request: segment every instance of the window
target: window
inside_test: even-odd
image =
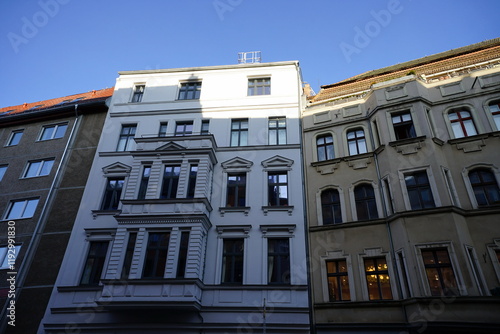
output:
[[[418,172],[411,173],[404,176],[410,204],[412,210],[416,210],[430,208],[434,208],[435,204],[428,178],[426,171],[420,171]]]
[[[176,198],[177,194],[178,182],[179,184],[180,165],[174,165],[172,166],[165,166],[161,194],[160,198],[167,199],[171,199]]]
[[[385,257],[379,257],[375,258],[368,258],[364,259],[365,272],[369,296],[369,300],[388,300],[392,299],[392,293],[390,283],[390,278],[388,274],[388,268]]]
[[[290,259],[289,238],[268,238],[268,282],[271,284],[290,284]]]
[[[176,273],[177,278],[183,278],[185,277],[185,273],[187,261],[189,242],[190,232],[188,231],[182,231],[181,233],[180,242],[179,253],[177,267],[177,275]]]
[[[473,120],[471,113],[468,111],[462,110],[460,111],[450,112],[448,115],[451,125],[453,132],[455,138],[460,138],[470,136],[478,134],[477,133]]]
[[[409,280],[406,268],[405,258],[404,255],[403,250],[400,250],[396,252],[397,257],[396,259],[401,279],[402,286],[402,290],[404,298],[410,298],[411,296],[411,292]]]
[[[469,178],[478,206],[487,206],[500,204],[500,190],[494,175],[489,169],[483,168],[479,168],[473,170],[469,172]]]
[[[333,137],[330,135],[324,135],[317,137],[316,144],[318,161],[330,160],[335,158],[334,153],[333,141]]]
[[[140,181],[138,197],[138,199],[145,199],[149,181],[151,173],[151,165],[144,165]]]
[[[165,270],[169,243],[170,233],[166,232],[156,232],[152,233],[149,233],[148,243],[146,251],[146,256],[144,264],[143,278],[163,278]]]
[[[416,133],[410,112],[403,112],[405,113],[396,114],[392,115],[392,121],[394,129],[396,140],[398,140],[416,137]]]
[[[181,83],[181,86],[179,92],[178,100],[185,100],[198,99],[200,98],[201,88],[202,83],[200,82],[187,82],[185,83]]]
[[[223,240],[223,250],[222,271],[221,282],[228,284],[241,284],[243,281],[243,263],[244,243],[244,239],[227,239],[227,238]]]
[[[131,150],[135,135],[136,131],[136,125],[123,125],[120,134],[117,149],[117,151],[127,151]]]
[[[436,249],[422,249],[421,252],[428,282],[432,296],[449,296],[458,295],[458,285],[453,270],[447,248],[438,248]]]
[[[346,260],[342,259],[340,260],[330,260],[326,261],[328,287],[329,299],[330,302],[339,301],[350,301],[349,279],[348,276]]]
[[[246,173],[235,173],[233,174],[228,174],[227,185],[227,190],[226,207],[244,207],[246,204]]]
[[[126,248],[123,266],[121,274],[121,279],[126,279],[129,277],[133,256],[133,255],[137,238],[137,232],[129,232],[129,237]]]
[[[145,86],[146,85],[135,85],[134,88],[134,90],[131,102],[141,102],[144,94]]]
[[[14,219],[31,218],[34,214],[39,201],[39,199],[24,199],[20,200],[11,201],[9,208],[6,215],[5,219]]]
[[[109,178],[108,177],[103,200],[101,207],[101,210],[117,210],[118,208],[124,183],[124,178]]]
[[[40,176],[44,176],[49,175],[49,174],[54,163],[54,159],[52,158],[53,159],[48,159],[28,162],[28,164],[25,172],[23,176],[25,178],[35,177]]]
[[[13,146],[18,145],[20,141],[23,134],[23,130],[17,130],[12,132],[6,146]]]
[[[270,118],[268,122],[269,130],[269,145],[282,145],[286,144],[286,118],[284,117],[277,117],[275,118]]]
[[[369,220],[378,218],[378,214],[375,196],[374,190],[372,186],[367,184],[363,184],[355,187],[354,192],[356,206],[357,218],[359,220]]]
[[[175,136],[184,136],[191,135],[193,130],[193,122],[191,121],[187,121],[185,122],[178,122],[176,123]]]
[[[248,137],[248,119],[240,119],[238,120],[232,120],[231,127],[231,141],[230,146],[234,147],[237,146],[245,146],[247,145]]]
[[[21,245],[15,245],[12,247],[6,246],[0,247],[0,270],[5,269],[11,269],[12,271],[12,267],[15,266],[15,262],[17,258],[21,248]]]
[[[279,171],[280,172],[268,172],[268,206],[288,206],[288,193],[287,172],[283,172]]]
[[[68,125],[66,124],[56,124],[58,125],[54,125],[44,126],[41,133],[39,141],[48,140],[62,138],[63,138],[66,131]]]
[[[0,181],[2,180],[5,174],[8,167],[8,165],[0,165]]]
[[[358,129],[347,132],[347,139],[348,145],[349,155],[353,155],[365,153],[367,152],[365,134],[364,136],[364,131],[361,129]]]
[[[209,120],[202,120],[201,129],[200,133],[201,135],[205,135],[209,134]]]
[[[322,217],[323,221],[323,225],[331,224],[335,224],[342,223],[341,207],[340,198],[338,190],[334,189],[329,189],[322,191],[321,196]]]
[[[196,182],[198,170],[198,165],[193,163],[190,167],[188,179],[187,199],[188,198],[194,198],[195,196]]]
[[[168,123],[161,123],[160,125],[159,134],[158,136],[160,137],[164,137],[166,136]]]
[[[248,82],[248,96],[265,95],[270,95],[271,84],[270,83],[271,79],[269,78],[257,78],[253,79],[249,79]]]
[[[491,115],[496,126],[496,130],[499,131],[500,131],[500,102],[497,101],[489,105],[489,110],[490,108]]]
[[[109,242],[107,241],[91,241],[88,253],[80,283],[80,285],[98,285],[101,278],[102,273],[104,266],[108,248]]]

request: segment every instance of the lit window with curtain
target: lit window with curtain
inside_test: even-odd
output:
[[[435,249],[422,249],[421,252],[425,268],[427,279],[431,292],[431,296],[453,296],[458,295],[458,284],[453,270],[447,248],[437,248]]]
[[[376,257],[374,258],[366,258],[364,261],[365,274],[367,286],[368,290],[369,300],[389,300],[393,298],[392,295],[390,278],[388,272],[388,268],[387,263],[385,257]]]
[[[350,301],[350,297],[349,280],[347,269],[347,264],[345,259],[341,259],[337,260],[330,260],[326,261],[327,275],[328,286],[329,300],[330,302],[341,301]]]

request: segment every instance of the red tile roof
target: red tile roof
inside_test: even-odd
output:
[[[334,84],[326,85],[322,86],[320,92],[308,100],[313,103],[324,101],[368,90],[375,83],[391,80],[411,73],[417,76],[427,76],[447,71],[453,71],[460,68],[471,66],[488,61],[496,60],[500,64],[500,38],[479,43],[433,55],[376,70],[366,72]]]
[[[66,106],[78,104],[83,104],[96,101],[108,99],[113,94],[114,88],[105,88],[107,89],[95,90],[85,93],[76,94],[42,101],[29,103],[25,103],[21,105],[0,108],[0,117],[9,115],[19,114],[24,112],[47,109],[59,106]]]

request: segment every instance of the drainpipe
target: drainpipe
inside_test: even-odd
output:
[[[385,196],[384,192],[382,188],[382,181],[379,164],[378,157],[378,153],[375,151],[374,142],[375,144],[373,132],[370,121],[369,120],[368,128],[374,154],[375,165],[376,169],[377,177],[379,185],[379,192],[381,197],[383,213],[388,236],[389,240],[389,246],[393,269],[395,276],[396,280],[396,284],[399,296],[402,298],[403,295],[401,279],[398,271],[392,233],[390,225],[387,219],[388,215],[387,209],[385,205]],[[403,315],[404,315],[405,324],[408,324],[408,317],[406,307],[402,306]]]
[[[32,263],[48,218],[48,214],[55,198],[56,192],[62,179],[63,172],[68,162],[68,153],[72,148],[75,138],[76,130],[80,123],[79,121],[81,116],[78,115],[78,104],[75,104],[75,120],[58,167],[51,185],[45,202],[41,212],[32,237],[25,254],[23,261],[17,270],[18,274],[16,278],[16,295],[15,299],[18,300],[22,290],[29,269]],[[8,302],[6,302],[2,310],[1,317],[3,320],[0,326],[0,332],[5,331],[8,319],[6,317]]]

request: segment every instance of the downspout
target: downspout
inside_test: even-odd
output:
[[[404,297],[403,296],[402,285],[400,276],[398,271],[394,246],[392,232],[390,225],[387,219],[388,215],[387,209],[385,203],[385,196],[382,185],[382,181],[379,164],[378,158],[378,154],[375,149],[373,131],[370,121],[368,120],[369,124],[368,125],[369,133],[372,144],[373,154],[375,162],[377,177],[379,185],[379,192],[381,197],[382,203],[382,208],[386,227],[389,240],[389,248],[392,261],[393,270],[395,275],[397,288],[400,298]],[[408,317],[406,307],[402,306],[401,307],[404,315],[405,325],[408,325]]]
[[[311,334],[316,334],[315,324],[312,291],[310,264],[311,259],[309,249],[309,237],[307,211],[308,208],[307,203],[308,194],[307,196],[307,175],[305,171],[304,147],[302,123],[303,100],[302,85],[302,79],[300,71],[300,67],[297,66],[297,73],[299,86],[298,90],[299,108],[299,120],[298,118],[299,131],[301,170],[302,175],[304,179],[302,183],[303,199],[304,233],[305,250],[306,260],[305,258],[307,288],[308,302],[309,314],[310,330]]]
[[[79,121],[81,116],[78,115],[78,104],[75,104],[75,120],[58,167],[51,185],[45,202],[41,212],[40,217],[37,223],[31,240],[26,251],[23,261],[17,270],[18,274],[16,278],[16,295],[15,299],[18,300],[29,269],[32,263],[47,221],[48,219],[48,214],[55,198],[55,195],[61,181],[63,173],[67,163],[68,152],[71,150],[75,137],[76,130],[80,123]],[[7,324],[6,312],[8,303],[6,302],[2,311],[1,316],[3,320],[0,327],[0,332],[4,331]]]

